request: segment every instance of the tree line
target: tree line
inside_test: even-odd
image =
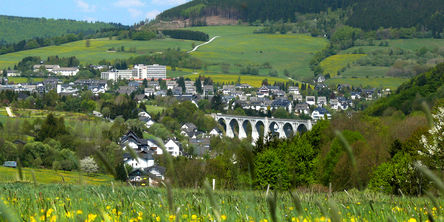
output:
[[[162,30],[161,32],[166,35],[172,38],[178,39],[182,39],[200,41],[208,41],[209,39],[209,35],[203,32],[198,31],[186,30]]]
[[[23,40],[27,40],[37,38],[48,38],[71,34],[78,34],[82,33],[86,35],[94,34],[98,31],[106,29],[122,28],[126,27],[120,24],[111,23],[79,21],[64,19],[30,18],[26,17],[8,16],[0,15],[0,28],[2,31],[0,34],[0,46],[5,44],[16,43]]]
[[[6,43],[0,44],[0,55],[15,52],[49,46],[54,45],[59,45],[71,42],[78,41],[86,39],[94,38],[107,37],[111,37],[118,34],[120,30],[125,27],[118,27],[116,28],[102,29],[94,32],[93,34],[86,34],[82,32],[81,33],[61,34],[60,36],[46,37],[35,37],[31,39],[22,40],[17,42],[10,43]]]

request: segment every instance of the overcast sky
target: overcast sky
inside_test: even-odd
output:
[[[99,21],[121,23],[127,25],[131,25],[147,18],[152,19],[161,12],[172,7],[188,2],[190,0],[0,0],[0,15],[9,15],[27,17],[63,18],[70,19],[92,21]]]

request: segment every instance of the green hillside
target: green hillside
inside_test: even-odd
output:
[[[57,46],[52,46],[17,52],[3,55],[0,55],[0,69],[12,67],[25,57],[30,56],[39,56],[43,58],[56,55],[63,57],[75,56],[80,60],[81,64],[96,64],[103,59],[107,60],[122,59],[143,55],[152,54],[170,48],[180,48],[183,50],[190,50],[192,42],[187,40],[166,39],[146,41],[124,40],[109,40],[107,37],[102,39],[94,39],[90,40],[90,47],[86,47],[86,42],[85,40],[64,44]],[[125,52],[121,52],[107,51],[112,48],[117,49],[123,47],[125,48]],[[137,52],[129,52],[130,48],[135,48]]]
[[[339,8],[346,9],[351,9],[347,23],[352,26],[361,28],[367,30],[375,30],[381,27],[391,27],[395,28],[404,27],[415,27],[419,25],[423,26],[429,29],[438,37],[438,33],[442,33],[444,26],[444,1],[440,0],[334,0],[330,1],[320,0],[275,0],[271,1],[267,0],[194,0],[187,3],[165,11],[158,16],[158,19],[164,20],[179,19],[192,19],[197,25],[202,18],[215,15],[233,19],[242,19],[243,21],[250,22],[270,20],[275,21],[281,20],[286,21],[296,21],[296,14],[316,13],[330,9],[334,10]]]
[[[429,71],[415,77],[400,86],[393,95],[379,100],[366,110],[369,114],[376,115],[382,115],[386,112],[390,111],[399,110],[406,114],[408,114],[416,110],[422,110],[422,102],[425,101],[432,105],[436,104],[444,95],[444,62]]]
[[[217,36],[221,36],[207,45],[203,46],[197,51],[191,54],[197,57],[209,64],[207,68],[209,72],[238,74],[249,65],[254,68],[258,69],[259,75],[270,76],[279,76],[284,77],[284,70],[289,71],[289,77],[300,80],[301,79],[312,77],[313,73],[310,69],[309,62],[315,52],[319,51],[327,45],[328,41],[322,38],[315,38],[307,35],[297,34],[286,34],[282,35],[266,34],[252,34],[257,27],[247,26],[210,26],[206,27],[194,27],[189,29],[194,30],[198,30],[207,33],[212,37]],[[278,73],[269,75],[274,71]]]
[[[107,28],[112,28],[117,25],[113,24],[99,22],[91,23],[84,21],[79,21],[63,19],[28,18],[24,17],[8,16],[0,15],[0,43],[12,43],[34,38],[53,37],[71,33],[76,33],[92,34],[99,30]]]
[[[248,26],[221,26],[217,27],[194,27],[190,29],[207,33],[211,36],[222,36],[209,44],[201,47],[190,55],[207,62],[206,72],[218,74],[225,72],[223,67],[228,67],[227,73],[239,74],[249,66],[259,71],[258,75],[269,76],[271,72],[275,72],[270,76],[287,78],[284,74],[284,70],[288,71],[290,77],[296,79],[308,78],[313,75],[309,66],[309,62],[313,54],[326,46],[327,40],[299,34],[272,35],[268,34],[252,34],[256,27]],[[95,64],[104,59],[110,61],[117,59],[123,59],[143,55],[154,54],[169,48],[179,48],[184,51],[191,51],[192,43],[196,45],[202,43],[197,41],[173,39],[162,39],[146,41],[122,40],[111,40],[105,38],[101,39],[91,39],[90,47],[86,47],[86,41],[78,41],[57,46],[52,46],[0,55],[0,69],[12,67],[25,57],[30,56],[39,56],[43,58],[56,55],[63,57],[76,56],[82,64]],[[117,49],[124,46],[125,52],[112,52],[108,49]],[[136,52],[130,52],[130,48],[135,48]]]

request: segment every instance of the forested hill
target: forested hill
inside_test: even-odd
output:
[[[39,38],[54,37],[72,33],[77,34],[79,33],[90,34],[94,33],[99,30],[119,26],[118,24],[114,24],[99,22],[91,23],[84,21],[80,21],[60,19],[31,18],[0,15],[0,45],[8,43],[13,43],[38,37]]]
[[[272,0],[193,0],[193,1],[165,11],[158,16],[158,19],[164,20],[185,19],[196,19],[215,15],[233,19],[241,19],[247,22],[253,22],[257,20],[272,20],[295,21],[296,18],[295,13],[314,13],[327,10],[327,9],[348,8],[351,14],[347,23],[353,26],[368,30],[383,27],[392,27],[396,28],[403,27],[423,26],[441,32],[444,27],[444,0]]]
[[[422,110],[422,104],[424,101],[431,105],[435,106],[438,103],[444,102],[444,63],[441,63],[427,72],[418,75],[402,85],[391,95],[378,101],[365,110],[368,114],[378,116],[385,115],[389,115],[395,111],[402,111],[405,115],[417,110]]]

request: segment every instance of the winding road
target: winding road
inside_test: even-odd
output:
[[[200,47],[202,46],[210,43],[217,38],[221,36],[216,36],[212,38],[207,42],[203,43],[196,46],[195,46],[193,50],[187,52],[187,53],[191,53],[195,51]]]

